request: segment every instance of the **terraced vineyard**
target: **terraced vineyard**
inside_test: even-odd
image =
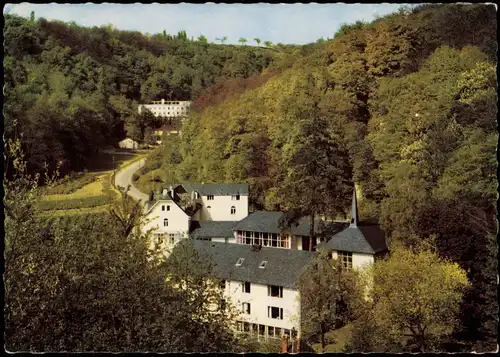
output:
[[[96,158],[92,166],[88,172],[80,173],[65,177],[57,185],[44,189],[45,193],[37,207],[43,211],[45,216],[66,216],[99,213],[104,212],[109,205],[119,197],[119,192],[113,185],[115,171],[128,165],[145,156],[150,151],[146,150],[139,150],[134,152],[128,151],[111,150],[102,152]]]

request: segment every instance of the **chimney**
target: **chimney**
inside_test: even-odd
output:
[[[164,195],[164,196],[168,194],[168,189],[167,188],[163,188],[162,195]]]
[[[356,196],[356,189],[354,185],[353,192],[352,205],[351,212],[351,216],[350,227],[357,227],[358,219],[357,201]]]
[[[165,99],[161,99],[161,104],[164,104],[165,103]]]
[[[173,186],[171,185],[170,184],[169,191],[172,198],[173,198],[174,194]]]

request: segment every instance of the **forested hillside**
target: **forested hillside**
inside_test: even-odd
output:
[[[497,326],[496,277],[496,157],[495,152],[498,139],[496,128],[496,26],[495,9],[490,5],[423,5],[410,11],[404,10],[372,22],[343,26],[333,39],[296,58],[291,67],[261,85],[225,100],[214,92],[205,102],[211,104],[193,115],[183,129],[183,137],[166,143],[161,154],[152,158],[142,173],[157,169],[146,177],[165,182],[247,182],[251,184],[251,199],[254,208],[286,209],[279,192],[289,171],[287,156],[303,129],[298,123],[302,120],[307,107],[316,108],[315,113],[329,122],[327,130],[340,146],[346,149],[353,172],[352,179],[361,188],[360,215],[364,218],[377,217],[391,239],[409,245],[435,234],[440,255],[454,260],[467,270],[472,286],[462,307],[461,326],[455,333],[456,340],[478,349],[494,346]]]
[[[204,36],[190,40],[185,32],[181,31],[177,35],[159,34],[149,36],[136,32],[115,30],[110,26],[87,28],[58,21],[36,20],[33,13],[30,19],[5,14],[4,41],[4,80],[5,84],[4,125],[6,138],[20,137],[28,157],[30,171],[41,171],[46,163],[53,170],[61,160],[64,172],[86,168],[87,160],[103,147],[116,144],[126,133],[140,132],[148,118],[141,118],[137,113],[137,104],[160,98],[183,100],[197,98],[204,88],[229,80],[257,76],[276,59],[278,68],[293,48],[284,46],[273,48],[209,44]],[[135,139],[143,139],[143,131]]]

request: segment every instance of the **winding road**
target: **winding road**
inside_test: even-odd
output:
[[[121,186],[125,188],[130,185],[130,189],[127,194],[136,200],[141,201],[144,205],[148,201],[149,197],[148,195],[143,193],[136,188],[133,184],[132,176],[145,162],[145,157],[131,164],[117,172],[115,178],[115,187]]]

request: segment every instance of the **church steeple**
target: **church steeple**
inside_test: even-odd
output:
[[[352,205],[351,212],[351,216],[350,227],[357,227],[358,221],[358,211],[357,207],[356,190],[355,186],[354,185],[353,192]]]

